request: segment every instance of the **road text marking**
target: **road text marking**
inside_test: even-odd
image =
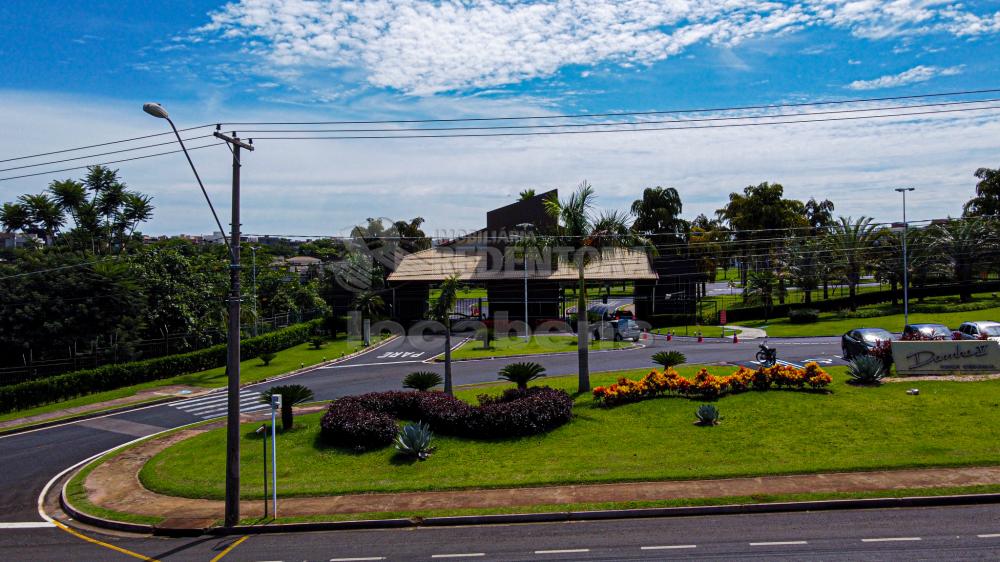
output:
[[[923,540],[919,537],[892,537],[890,538],[876,538],[862,539],[862,542],[883,542],[906,541],[918,541]]]
[[[450,558],[473,557],[482,557],[486,554],[481,552],[479,553],[466,553],[444,554],[435,554],[430,557],[432,558]]]

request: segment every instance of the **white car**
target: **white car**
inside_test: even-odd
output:
[[[956,330],[960,333],[963,340],[977,340],[986,339],[1000,342],[1000,322],[990,321],[976,321],[972,322],[965,322]]]

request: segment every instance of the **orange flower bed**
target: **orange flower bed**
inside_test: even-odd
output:
[[[766,390],[772,387],[801,389],[808,385],[811,389],[820,389],[830,384],[833,380],[816,362],[809,362],[801,369],[786,365],[780,365],[752,370],[742,366],[729,376],[715,376],[703,367],[690,381],[671,368],[661,371],[653,370],[639,381],[622,377],[615,383],[608,386],[599,386],[593,389],[594,400],[605,406],[634,402],[667,394],[701,398],[715,398],[731,393],[737,393],[751,390]]]

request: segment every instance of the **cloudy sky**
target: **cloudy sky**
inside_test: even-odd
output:
[[[0,7],[0,160],[164,131],[165,124],[141,113],[143,101],[163,102],[181,128],[209,123],[476,118],[717,108],[698,117],[744,117],[761,111],[721,111],[732,107],[873,98],[1000,88],[1000,2],[943,2],[931,0],[684,1],[662,0],[507,2],[384,0],[345,2],[321,0],[171,0],[152,10],[141,0],[5,0]],[[244,231],[262,234],[335,235],[367,217],[426,217],[429,231],[443,233],[482,226],[486,210],[505,204],[524,188],[569,190],[584,179],[596,186],[601,206],[624,208],[647,186],[677,186],[688,218],[720,208],[730,192],[763,181],[781,182],[790,196],[832,198],[839,213],[897,221],[901,210],[893,186],[916,186],[907,210],[915,220],[955,215],[973,192],[975,168],[1000,166],[1000,110],[869,120],[665,131],[482,138],[287,141],[263,139],[284,126],[225,125],[255,140],[256,151],[244,159]],[[132,187],[153,195],[157,211],[147,233],[211,232],[212,221],[180,154],[115,164]],[[138,146],[134,143],[31,159],[0,161],[0,178],[167,150],[159,148],[41,166],[35,164]],[[219,209],[228,209],[229,152],[222,146],[192,152]],[[0,182],[0,202],[43,189],[51,180],[79,176],[73,170]],[[800,107],[782,112],[819,111],[824,107]],[[978,98],[1000,98],[999,91]]]

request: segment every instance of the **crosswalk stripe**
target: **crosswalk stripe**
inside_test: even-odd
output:
[[[216,393],[211,395],[197,398],[194,398],[177,403],[178,406],[185,405],[192,405],[209,401],[214,401],[225,397],[225,393]],[[240,392],[240,396],[246,395],[257,394],[257,391],[245,390]]]
[[[193,408],[187,407],[188,408],[180,407],[184,405],[178,405],[178,408],[191,412],[195,412],[200,410],[207,409],[218,406],[220,404],[227,404],[228,402],[225,396],[219,399],[209,403],[200,404]],[[241,398],[240,403],[241,405],[255,403],[259,400],[259,393],[258,395]]]

